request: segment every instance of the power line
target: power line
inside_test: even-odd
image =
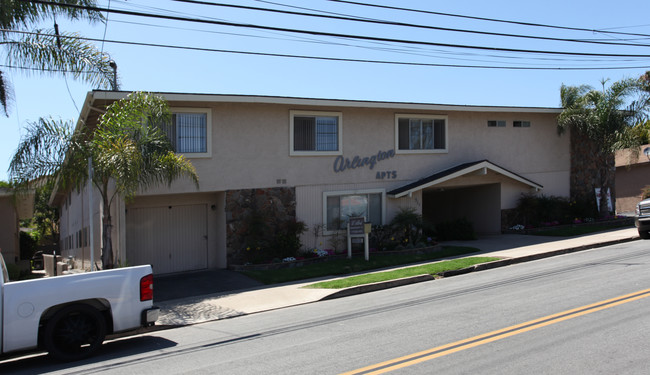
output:
[[[630,46],[639,47],[650,47],[650,45],[646,44],[611,42],[592,40],[587,40],[564,38],[559,38],[517,34],[501,33],[475,30],[459,29],[400,22],[375,19],[344,16],[330,15],[288,11],[266,8],[248,6],[229,4],[223,4],[206,1],[194,0],[172,0],[172,1],[191,4],[251,10],[294,15],[358,22],[424,29],[431,30],[494,36],[554,41],[580,43],[606,45]],[[279,3],[270,3],[277,5]]]
[[[484,17],[470,16],[424,10],[408,8],[366,3],[353,1],[341,0],[326,0],[333,2],[349,4],[362,6],[388,9],[427,14],[461,18],[485,21],[504,23],[526,26],[540,27],[557,29],[577,31],[595,33],[620,35],[633,36],[650,37],[649,34],[630,33],[609,31],[572,27],[533,23],[528,22],[505,20]]]
[[[105,39],[105,43],[110,43],[137,46],[166,48],[205,52],[223,53],[272,57],[303,59],[327,61],[365,63],[393,65],[433,67],[464,68],[487,69],[512,70],[563,70],[567,71],[584,70],[610,70],[633,69],[645,69],[650,68],[650,65],[644,66],[608,67],[535,67],[510,66],[476,65],[446,64],[379,60],[343,58],[301,55],[232,50],[172,45],[114,40],[110,40]],[[64,38],[77,39],[97,42],[101,42],[103,39],[95,38],[90,38],[75,36],[61,36]],[[4,29],[0,29],[0,32],[12,32],[24,34],[37,34],[32,32],[20,31]],[[40,34],[48,36],[48,34]]]
[[[358,48],[384,52],[396,53],[419,56],[430,57],[440,57],[440,58],[482,62],[487,62],[484,60],[471,59],[465,58],[444,56],[451,54],[464,57],[469,56],[480,56],[485,58],[508,59],[520,59],[520,57],[512,56],[486,55],[482,55],[465,52],[461,53],[455,52],[446,52],[438,51],[436,55],[432,55],[432,53],[427,50],[412,49],[418,47],[410,47],[409,49],[386,46],[387,47],[375,46],[366,46],[340,42],[325,41],[317,39],[302,37],[298,39],[292,39],[269,36],[264,36],[240,33],[234,33],[219,31],[173,27],[147,23],[129,21],[113,20],[113,22],[168,29],[173,29],[215,34],[274,40],[278,40],[329,45]],[[554,61],[569,61],[564,58],[554,57],[540,57],[535,60]],[[587,61],[594,62],[610,61],[612,60],[575,59],[571,59],[572,62],[583,62]],[[444,55],[441,58],[440,54]]]
[[[620,54],[564,51],[533,50],[509,48],[480,46],[430,42],[400,39],[386,38],[325,32],[258,25],[237,23],[167,15],[153,14],[131,11],[85,6],[70,4],[54,3],[50,1],[34,0],[29,0],[30,2],[48,5],[54,5],[101,12],[109,12],[127,15],[155,18],[188,22],[193,22],[226,26],[251,28],[255,29],[284,32],[332,37],[339,38],[364,40],[378,42],[386,42],[404,44],[434,46],[438,47],[457,48],[520,53],[546,54],[572,56],[613,57],[644,58],[650,58],[650,54]]]

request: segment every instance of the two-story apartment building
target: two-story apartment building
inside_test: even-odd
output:
[[[152,263],[159,274],[228,266],[242,245],[237,239],[242,213],[251,208],[273,210],[279,215],[294,216],[311,228],[322,227],[320,234],[310,229],[302,237],[304,245],[328,247],[327,240],[351,214],[361,214],[374,224],[387,224],[402,208],[412,208],[433,222],[466,217],[480,234],[501,232],[502,212],[514,207],[522,193],[537,192],[568,197],[570,188],[570,136],[556,134],[556,118],[562,109],[445,105],[276,97],[163,93],[173,112],[173,126],[167,130],[176,151],[190,158],[201,180],[198,190],[190,181],[180,180],[168,186],[143,191],[131,202],[119,202],[113,206],[114,250],[119,260],[131,264]],[[62,253],[87,262],[89,258],[89,203],[92,207],[96,258],[99,259],[101,206],[96,194],[93,202],[88,202],[88,191],[59,194],[56,202],[61,208]],[[80,120],[93,125],[107,104],[127,96],[125,92],[92,91],[87,95]]]

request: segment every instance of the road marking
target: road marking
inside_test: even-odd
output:
[[[365,367],[341,374],[341,375],[372,374],[381,374],[399,369],[485,344],[523,333],[571,319],[644,298],[650,297],[650,288],[629,294],[598,302],[533,320],[501,329],[426,350]]]

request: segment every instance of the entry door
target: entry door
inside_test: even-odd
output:
[[[128,209],[126,214],[127,234],[126,242],[127,260],[131,265],[151,264],[155,274],[162,274],[194,270],[206,269],[208,264],[207,233],[207,205],[203,204],[196,205],[185,205]]]

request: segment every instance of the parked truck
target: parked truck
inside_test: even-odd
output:
[[[73,361],[88,357],[101,346],[107,334],[117,333],[155,324],[159,314],[159,308],[153,306],[153,278],[151,266],[140,266],[74,274],[38,279],[10,282],[5,262],[0,253],[0,354],[35,349],[44,349],[54,358],[64,361]]]

